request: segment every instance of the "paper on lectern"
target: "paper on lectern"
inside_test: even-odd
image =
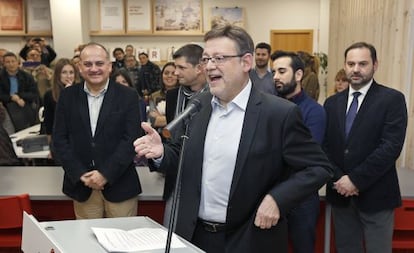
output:
[[[146,251],[156,249],[160,249],[165,248],[167,235],[167,231],[163,229],[159,228],[141,228],[127,231],[120,229],[91,227],[99,243],[109,252],[127,252]],[[186,246],[181,242],[175,234],[173,234],[171,242],[171,248],[181,248]]]

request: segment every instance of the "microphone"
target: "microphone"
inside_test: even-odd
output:
[[[201,103],[198,99],[194,99],[190,101],[190,103],[185,107],[187,108],[165,127],[164,127],[162,131],[162,135],[166,138],[171,138],[172,134],[171,134],[177,127],[181,125],[181,122],[184,122],[191,118],[193,115],[200,111],[201,107]]]

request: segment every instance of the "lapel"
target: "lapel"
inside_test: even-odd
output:
[[[209,91],[208,92],[200,93],[197,97],[200,101],[202,106],[200,112],[195,115],[191,122],[190,137],[188,143],[186,147],[186,155],[187,159],[184,160],[190,161],[189,165],[194,173],[193,179],[198,179],[197,185],[198,184],[200,190],[201,188],[202,169],[204,152],[205,138],[212,111],[211,102],[212,96]]]
[[[346,140],[345,139],[345,131],[346,113],[348,99],[348,95],[349,91],[347,88],[347,90],[341,93],[338,98],[337,115],[341,115],[338,118],[340,130],[341,136],[342,134],[342,139]]]
[[[99,135],[106,120],[111,111],[112,106],[116,95],[116,88],[115,86],[120,84],[113,83],[110,81],[108,85],[108,88],[105,94],[102,104],[99,114],[96,128],[95,133],[95,138]]]
[[[238,152],[233,177],[232,183],[230,191],[229,199],[231,199],[237,186],[239,180],[247,158],[250,148],[251,144],[253,140],[256,135],[256,128],[257,124],[260,120],[261,100],[261,94],[254,88],[252,88],[248,103],[247,104],[245,115]]]
[[[381,99],[375,95],[377,88],[377,84],[374,79],[373,81],[357,113],[350,131],[348,139],[350,139],[353,134],[354,130],[354,129],[358,129],[359,125],[361,124],[363,120],[366,120],[371,118],[367,116],[370,107],[374,104],[373,100],[377,99]]]
[[[87,95],[84,91],[84,84],[80,84],[79,86],[78,93],[78,97],[77,101],[79,104],[78,108],[80,117],[83,125],[84,123],[85,129],[89,129],[89,136],[92,137],[91,129],[90,124],[90,119],[89,115],[88,102]]]

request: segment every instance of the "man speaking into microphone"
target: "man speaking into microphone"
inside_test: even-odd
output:
[[[303,124],[299,108],[290,102],[272,95],[259,92],[249,78],[249,73],[253,63],[254,44],[249,34],[240,27],[227,25],[215,27],[204,35],[205,47],[200,63],[204,69],[210,90],[197,96],[202,107],[188,123],[188,137],[182,161],[182,178],[180,188],[175,232],[207,252],[215,253],[272,252],[288,252],[287,225],[285,217],[288,211],[311,193],[318,189],[332,177],[331,165],[318,144],[313,141],[308,129]],[[138,155],[148,157],[150,169],[160,171],[177,170],[181,146],[180,141],[163,144],[158,133],[145,122],[141,125],[147,134],[133,142]]]

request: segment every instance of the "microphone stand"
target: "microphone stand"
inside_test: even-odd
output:
[[[172,234],[176,224],[176,214],[179,201],[179,195],[181,187],[181,179],[182,169],[183,155],[185,151],[186,146],[186,142],[189,137],[188,136],[188,122],[191,120],[189,119],[184,122],[185,126],[185,132],[181,137],[182,141],[182,145],[180,150],[179,161],[177,170],[177,174],[176,181],[173,194],[172,205],[170,216],[170,220],[169,221],[167,239],[166,244],[165,253],[170,253]]]

